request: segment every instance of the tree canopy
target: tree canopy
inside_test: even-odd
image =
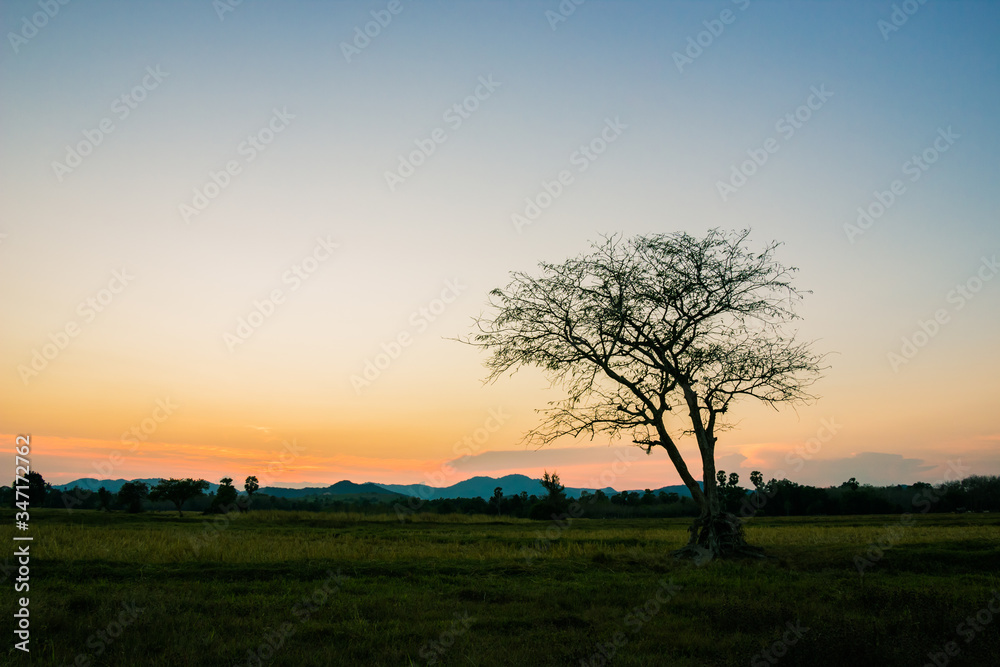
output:
[[[721,528],[714,456],[717,434],[728,426],[725,418],[737,398],[753,398],[773,406],[810,399],[807,389],[819,374],[821,358],[785,328],[797,316],[793,308],[803,295],[790,281],[796,269],[782,265],[773,257],[779,244],[772,242],[756,252],[746,248],[750,231],[726,232],[715,229],[700,238],[681,232],[630,237],[611,236],[593,244],[590,251],[559,264],[542,262],[537,276],[515,271],[508,286],[490,291],[489,311],[478,318],[471,343],[487,350],[490,381],[526,366],[539,367],[566,390],[566,398],[548,403],[541,423],[526,435],[527,441],[543,445],[563,436],[595,435],[626,436],[647,451],[663,446],[705,516],[692,529],[692,541],[719,553],[718,532],[738,533],[737,527]],[[678,437],[692,434],[698,446],[704,489],[697,483],[678,447]]]
[[[209,483],[205,480],[195,480],[190,478],[182,479],[161,479],[151,490],[149,494],[150,500],[166,500],[172,502],[177,509],[178,513],[182,516],[182,506],[186,501],[203,494],[209,487]]]

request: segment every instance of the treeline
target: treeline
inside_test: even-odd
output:
[[[554,515],[570,514],[578,518],[622,518],[698,516],[698,505],[689,497],[662,491],[625,491],[609,495],[602,491],[583,491],[579,498],[568,498],[557,474],[546,473],[541,481],[545,495],[507,494],[498,486],[491,498],[403,498],[386,494],[385,498],[322,496],[283,498],[260,494],[256,477],[247,477],[242,494],[236,490],[232,478],[223,478],[216,493],[206,494],[209,484],[206,480],[184,479],[162,480],[151,488],[143,482],[128,482],[115,494],[101,487],[95,492],[85,489],[55,490],[35,471],[19,486],[32,507],[137,512],[175,509],[209,513],[222,513],[260,509],[312,511],[346,511],[370,514],[396,514],[401,520],[418,513],[455,514],[479,514],[548,520]],[[752,491],[739,486],[739,475],[718,471],[719,500],[726,510],[740,516],[854,515],[939,512],[1000,512],[1000,476],[974,476],[935,485],[924,483],[880,487],[860,484],[853,478],[836,487],[822,488],[799,484],[786,479],[764,482],[758,471],[751,473]],[[19,500],[13,487],[0,487],[0,505],[12,506]]]

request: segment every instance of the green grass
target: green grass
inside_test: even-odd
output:
[[[610,665],[746,665],[781,637],[789,621],[809,628],[776,664],[786,665],[922,665],[948,641],[957,641],[962,653],[953,664],[988,665],[1000,652],[999,617],[967,643],[955,628],[983,608],[1000,584],[1000,515],[922,515],[896,535],[893,545],[860,577],[853,560],[900,523],[899,516],[754,519],[747,530],[750,541],[767,549],[767,560],[717,561],[701,567],[673,560],[669,552],[685,543],[688,520],[576,520],[560,531],[549,523],[479,517],[420,515],[402,525],[394,517],[261,511],[225,520],[191,515],[32,511],[31,656],[4,646],[2,664],[69,665],[82,653],[95,665],[244,665],[269,636],[286,636],[265,664],[294,666],[351,664],[380,665],[428,664],[433,640],[442,646],[436,665],[559,665],[602,664],[597,645],[620,640]],[[98,632],[113,623],[128,603],[142,609],[97,657]],[[1,511],[5,543],[13,545],[13,511]],[[8,628],[15,599],[12,576],[4,581]],[[524,557],[549,528],[555,539]],[[679,587],[670,595],[663,582]]]

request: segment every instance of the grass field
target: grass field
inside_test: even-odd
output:
[[[754,519],[747,527],[749,541],[767,549],[767,560],[717,561],[701,566],[673,560],[669,552],[685,543],[687,520],[573,520],[570,525],[479,517],[427,515],[402,524],[393,517],[260,511],[230,518],[167,514],[136,515],[36,510],[31,513],[30,657],[13,648],[10,629],[0,663],[43,665],[426,665],[925,665],[932,654],[951,665],[988,665],[1000,654],[999,609],[1000,515],[919,515],[904,523],[899,516]],[[9,627],[15,607],[13,556],[5,556],[6,619]],[[12,545],[14,512],[2,510],[4,540]],[[855,558],[868,554],[867,568],[861,577]],[[955,658],[944,653],[949,641],[961,652]]]

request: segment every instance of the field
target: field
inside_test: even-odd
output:
[[[10,629],[2,663],[42,665],[400,665],[423,664],[470,665],[924,665],[935,654],[938,664],[987,665],[1000,655],[1000,618],[988,608],[1000,609],[1000,516],[987,514],[855,517],[757,518],[746,526],[750,542],[765,548],[769,558],[696,564],[674,561],[669,552],[685,543],[687,520],[574,520],[567,524],[483,517],[420,515],[404,524],[393,517],[260,511],[231,517],[33,510],[29,593],[14,593],[14,557],[7,557],[3,574],[8,625],[16,597],[30,595],[31,657],[13,649]],[[4,540],[12,545],[14,512],[3,509]],[[867,555],[864,577],[855,558]]]

